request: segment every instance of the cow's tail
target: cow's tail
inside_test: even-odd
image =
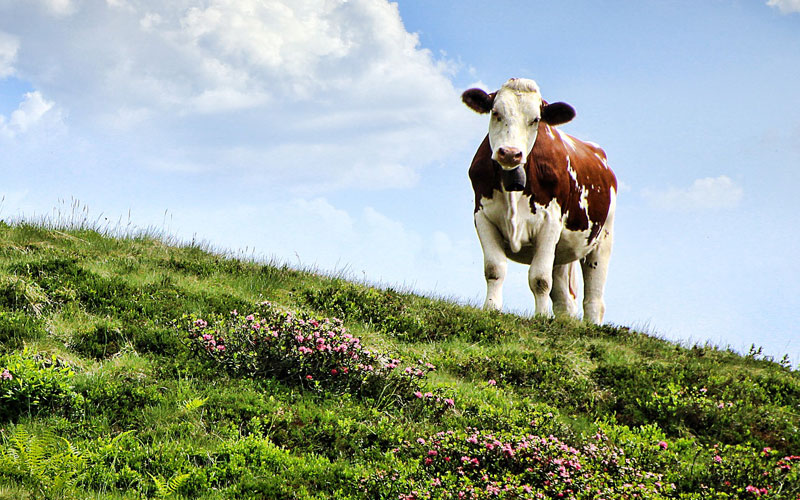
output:
[[[578,286],[579,261],[574,261],[569,265],[568,275],[569,293],[573,300],[576,301],[578,296]]]

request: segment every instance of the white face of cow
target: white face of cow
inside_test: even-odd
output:
[[[532,149],[537,136],[538,128],[541,117],[542,99],[537,86],[532,80],[509,80],[496,94],[490,114],[490,120],[488,136],[492,152],[492,159],[498,162],[504,169],[512,169],[525,162],[528,155]]]
[[[462,99],[467,106],[480,113],[490,113],[490,120],[488,136],[492,152],[492,159],[496,161],[506,170],[511,170],[524,163],[532,149],[536,140],[540,121],[553,125],[569,122],[575,115],[574,108],[564,103],[544,104],[537,84],[532,80],[511,78],[497,92],[489,94],[479,89],[469,89],[462,94]]]

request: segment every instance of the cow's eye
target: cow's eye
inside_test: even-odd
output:
[[[499,122],[500,121],[502,120],[500,113],[495,110],[493,110],[492,113],[492,117]]]
[[[538,117],[531,120],[530,119],[529,126],[533,126],[539,123],[540,119]]]

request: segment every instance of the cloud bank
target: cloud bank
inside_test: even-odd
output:
[[[800,12],[800,0],[768,0],[767,5],[772,7],[776,7],[784,14],[796,12]]]
[[[350,187],[379,188],[408,187],[417,181],[421,167],[440,162],[459,147],[450,137],[466,137],[458,94],[450,82],[453,66],[420,47],[417,35],[406,32],[395,4],[372,0],[212,0],[200,3],[193,1],[117,0],[102,2],[72,2],[68,0],[0,1],[0,74],[0,78],[14,73],[67,112],[70,129],[93,137],[100,133],[107,145],[117,138],[134,136],[142,147],[124,156],[148,168],[188,172],[245,173],[262,180],[291,184],[299,171],[325,189]],[[128,140],[119,139],[117,147],[124,147]]]

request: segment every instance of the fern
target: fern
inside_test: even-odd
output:
[[[180,488],[190,479],[191,475],[190,473],[179,474],[174,476],[166,482],[151,474],[150,475],[156,487],[156,498],[170,498],[177,495]]]
[[[79,450],[66,439],[55,435],[49,430],[45,431],[39,436],[34,436],[25,427],[16,427],[13,434],[8,438],[8,446],[2,452],[3,464],[7,467],[6,473],[17,477],[36,491],[38,495],[47,498],[59,495],[69,488],[74,487],[85,467],[85,461]]]
[[[194,398],[189,400],[183,401],[180,405],[183,411],[189,413],[205,405],[205,404],[208,399],[208,397],[204,398]]]

